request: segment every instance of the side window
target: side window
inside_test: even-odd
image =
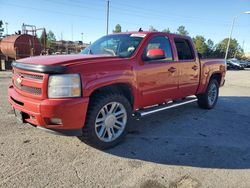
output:
[[[168,38],[164,36],[156,36],[158,37],[153,37],[149,42],[145,48],[144,50],[143,57],[146,57],[147,51],[150,49],[160,49],[164,50],[165,54],[165,57],[167,57],[163,60],[173,60],[173,57],[170,43]]]
[[[174,39],[177,50],[179,60],[190,60],[194,59],[194,54],[191,46],[189,42],[187,41],[189,40],[181,39]]]
[[[97,49],[98,52],[104,54],[108,54],[115,55],[115,54],[117,50],[118,44],[119,46],[119,41],[118,41],[114,39],[110,39],[106,41],[105,41],[100,44],[100,49]]]

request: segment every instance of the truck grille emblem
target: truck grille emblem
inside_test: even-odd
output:
[[[19,76],[16,80],[19,85],[22,83],[22,78],[20,77]]]

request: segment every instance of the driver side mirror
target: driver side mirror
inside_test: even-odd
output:
[[[147,52],[146,56],[147,60],[156,60],[163,59],[167,56],[165,56],[165,51],[161,49],[149,49]]]

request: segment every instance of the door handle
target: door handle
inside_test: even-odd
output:
[[[197,64],[196,66],[195,64],[192,68],[193,70],[197,70],[198,68]]]
[[[176,72],[176,68],[172,67],[167,70],[172,73]]]

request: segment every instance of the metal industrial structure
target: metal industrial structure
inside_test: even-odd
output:
[[[0,49],[2,53],[5,57],[5,59],[17,59],[31,56],[40,55],[42,51],[43,50],[41,49],[46,47],[46,37],[44,37],[43,45],[41,45],[41,44],[37,37],[37,33],[35,33],[39,30],[42,30],[45,34],[46,36],[46,32],[44,28],[36,28],[36,26],[32,25],[23,24],[22,27],[22,32],[20,31],[12,35],[8,35],[4,37],[1,41],[0,45]]]
[[[22,24],[21,30],[12,35],[6,35],[0,42],[0,59],[1,61],[0,66],[0,70],[11,69],[11,62],[18,59],[28,57],[36,56],[40,55],[63,54],[67,54],[78,53],[85,48],[90,44],[86,44],[81,41],[67,41],[63,40],[57,41],[51,41],[48,47],[47,40],[47,36],[45,28],[38,28],[34,25]],[[37,37],[37,31],[42,31],[42,34],[40,40]]]
[[[11,59],[18,59],[32,56],[39,55],[41,54],[42,48],[41,44],[37,38],[38,37],[26,34],[22,34],[20,35],[11,35],[3,38],[0,44],[0,48],[3,55],[4,55],[6,60]]]

